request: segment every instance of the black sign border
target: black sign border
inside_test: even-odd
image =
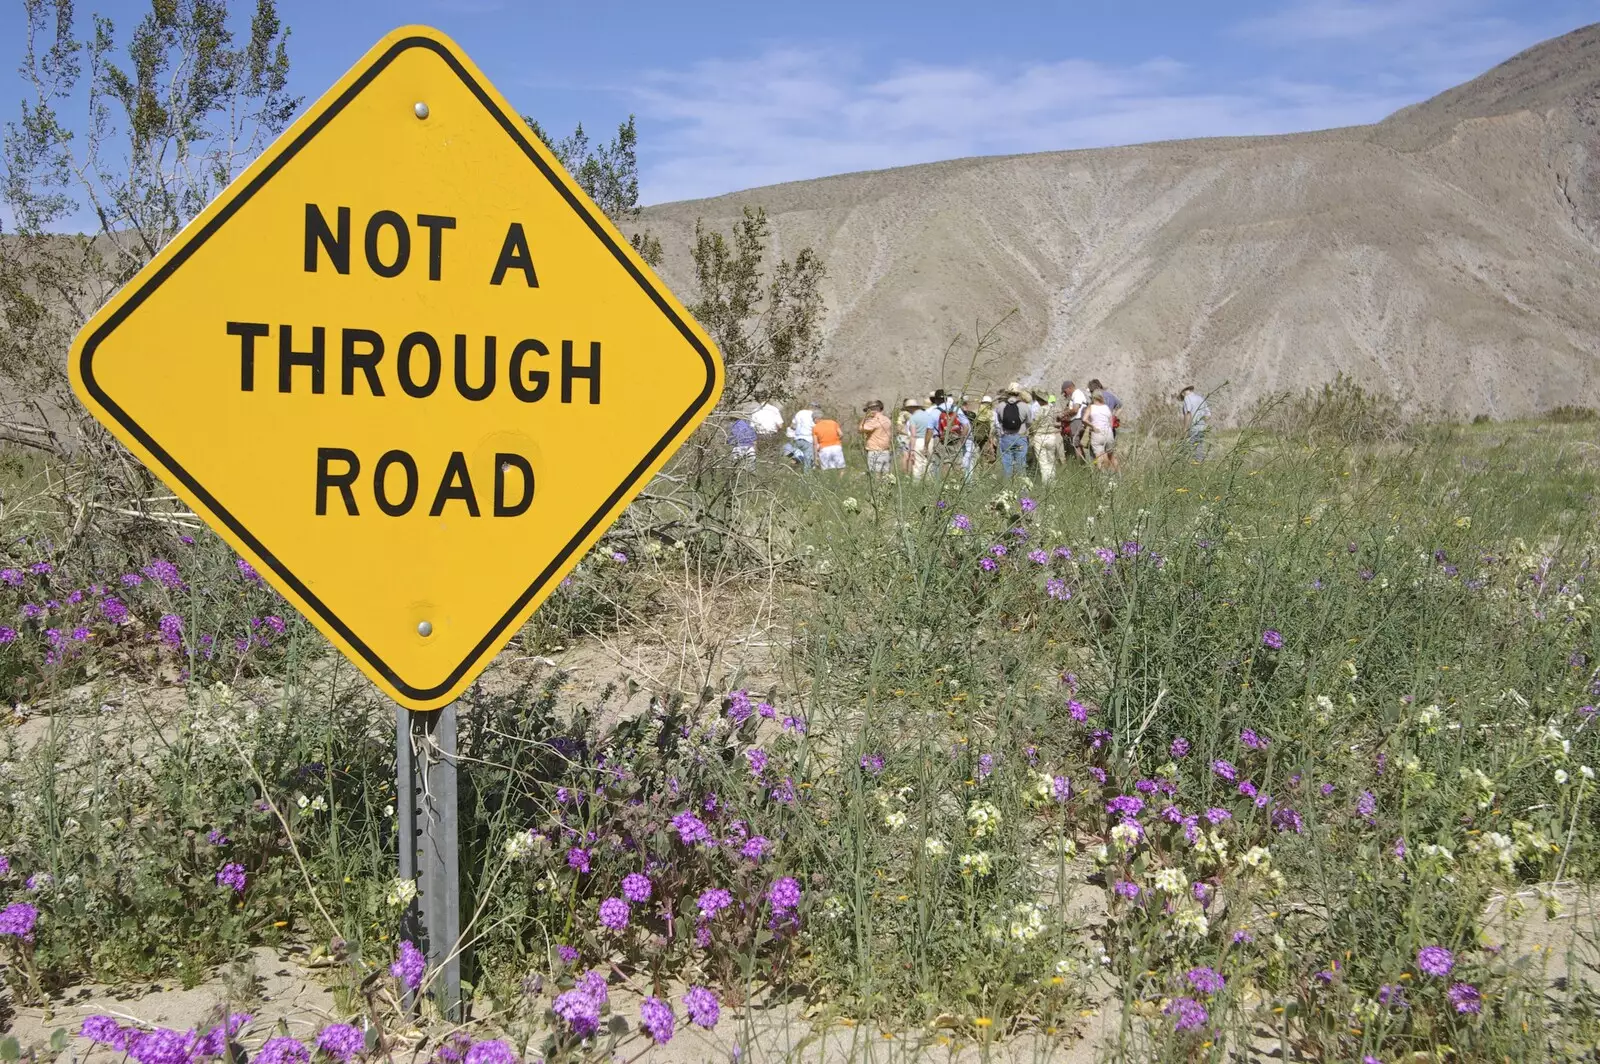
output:
[[[86,389],[102,407],[241,540],[376,671],[408,698],[423,702],[440,698],[480,662],[485,667],[511,624],[589,534],[617,508],[620,500],[711,399],[717,375],[714,357],[691,328],[622,250],[580,199],[573,194],[533,148],[520,121],[507,115],[444,43],[428,37],[412,36],[398,39],[288,143],[193,235],[184,234],[184,243],[152,276],[148,277],[84,343],[79,356],[80,374]],[[413,48],[425,48],[442,58],[510,137],[698,353],[706,366],[706,382],[697,398],[493,626],[441,683],[429,688],[414,687],[402,679],[205,488],[103,390],[93,375],[93,357],[98,346],[208,239],[401,53]]]

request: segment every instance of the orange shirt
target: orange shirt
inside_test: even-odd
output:
[[[842,444],[842,433],[838,422],[829,419],[815,421],[813,432],[814,438],[818,447],[826,447]]]
[[[860,429],[865,436],[865,449],[869,451],[886,451],[890,450],[891,423],[883,412],[877,411],[862,421]]]

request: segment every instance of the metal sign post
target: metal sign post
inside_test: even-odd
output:
[[[418,894],[402,916],[401,937],[420,942],[427,958],[431,991],[444,1016],[452,1021],[461,1020],[460,953],[460,885],[456,753],[457,709],[453,702],[437,712],[416,712],[396,706],[397,804],[399,844],[399,879],[417,883]],[[414,1006],[413,994],[406,992],[404,1005],[408,1011]]]

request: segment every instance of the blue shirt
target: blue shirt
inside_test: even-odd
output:
[[[756,445],[757,439],[756,431],[749,421],[741,418],[735,421],[729,428],[728,433],[730,444],[734,447],[752,447]]]

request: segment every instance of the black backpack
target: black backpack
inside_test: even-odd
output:
[[[1002,431],[1008,434],[1013,434],[1019,431],[1024,424],[1018,404],[1013,401],[1008,401],[1002,409],[999,420]]]

